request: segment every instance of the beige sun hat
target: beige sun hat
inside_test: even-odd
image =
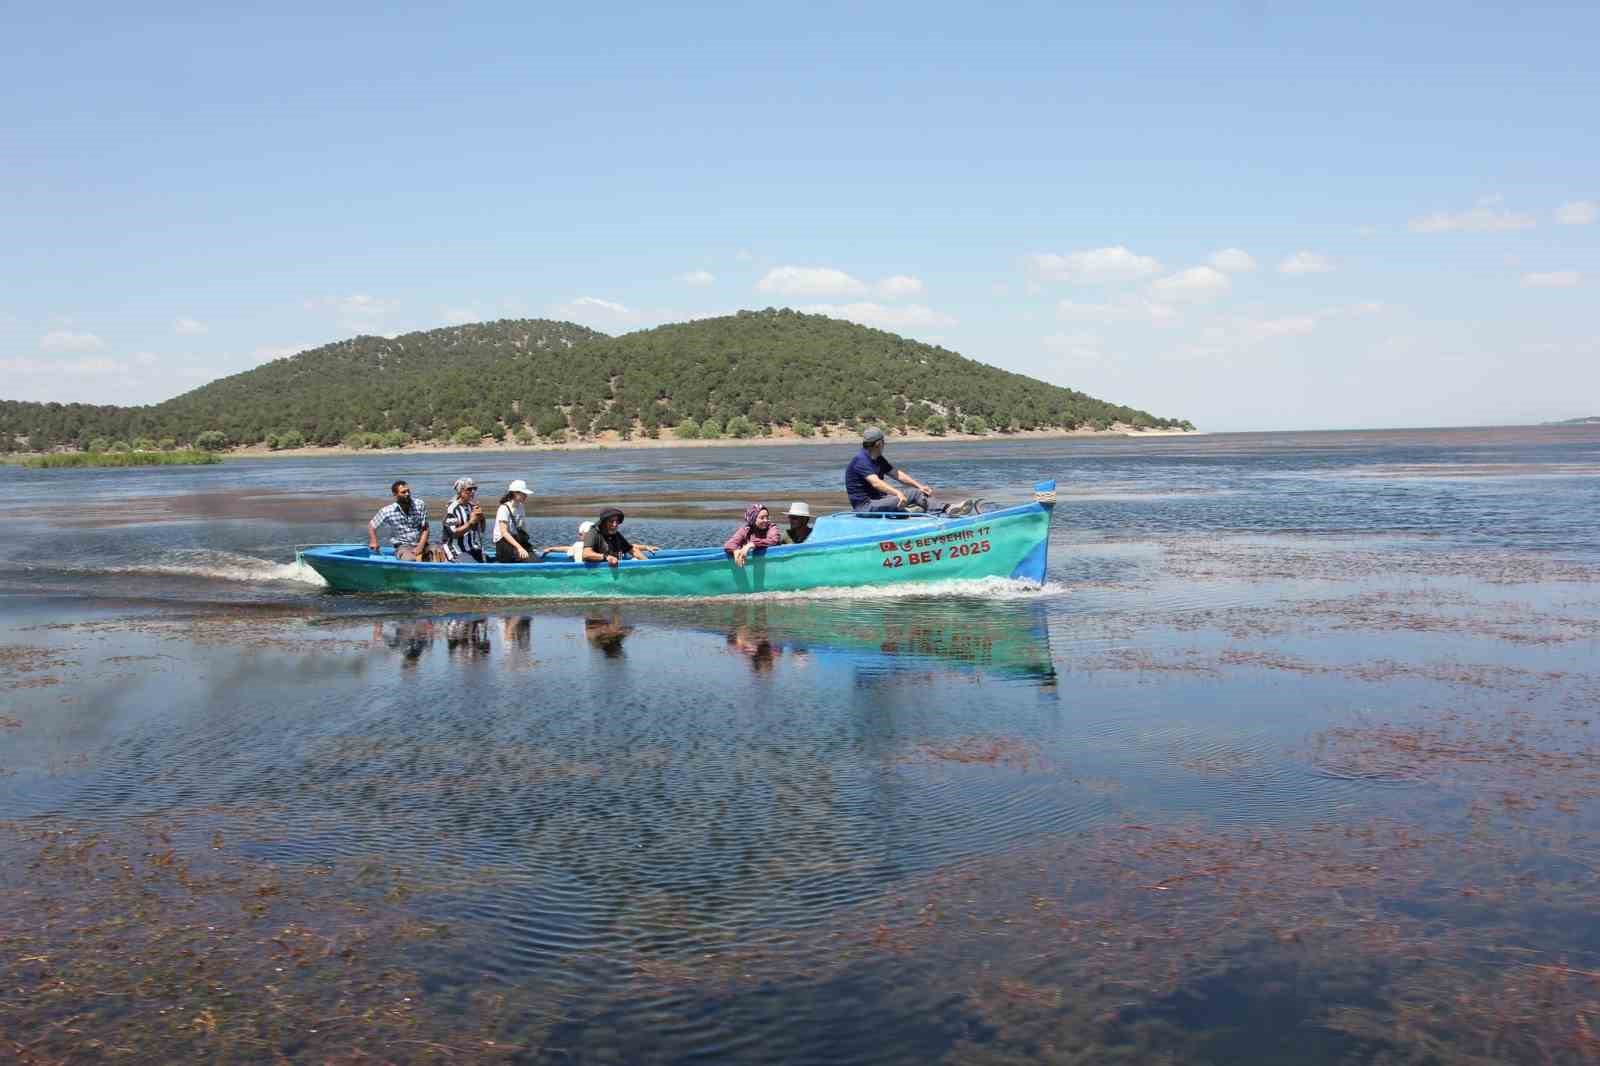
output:
[[[793,517],[797,516],[811,518],[812,516],[808,503],[801,501],[794,501],[790,506],[787,512],[788,516]]]
[[[527,495],[530,491],[526,482],[522,479],[517,479],[510,482],[507,492],[519,492]]]

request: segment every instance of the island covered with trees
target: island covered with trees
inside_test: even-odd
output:
[[[0,401],[0,451],[148,452],[186,447],[210,451],[264,444],[275,450],[310,446],[401,447],[414,442],[484,443],[584,440],[601,435],[694,438],[824,434],[866,422],[936,435],[1005,433],[1041,429],[1193,429],[1187,421],[1164,418],[972,360],[952,351],[825,316],[770,309],[653,328],[614,338],[569,322],[518,319],[443,328],[388,338],[358,335],[223,378],[158,404],[133,407]]]

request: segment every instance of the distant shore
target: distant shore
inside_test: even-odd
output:
[[[626,440],[609,431],[585,439],[555,443],[543,441],[527,444],[501,441],[470,445],[436,442],[414,442],[398,448],[352,448],[340,445],[273,450],[263,443],[230,449],[223,454],[237,458],[331,456],[347,456],[368,453],[500,453],[603,450],[640,450],[761,445],[858,444],[857,433],[838,431],[826,436],[800,437],[787,430],[777,430],[765,437],[698,439],[681,439],[664,435],[655,439],[636,436]],[[1142,431],[1128,426],[1106,430],[1083,429],[1018,431],[977,436],[963,434],[931,435],[924,432],[889,433],[890,442],[915,443],[971,443],[991,441],[1200,436],[1204,431],[1155,429]]]

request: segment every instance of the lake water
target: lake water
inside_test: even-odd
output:
[[[900,445],[890,457],[947,494],[1021,500],[1046,477],[1062,484],[1043,589],[1000,582],[698,602],[484,603],[331,594],[293,563],[295,545],[364,539],[364,523],[400,476],[437,512],[453,476],[531,480],[533,540],[561,544],[605,502],[622,506],[633,539],[680,547],[721,540],[750,500],[836,509],[850,445],[250,460],[206,468],[34,471],[0,466],[0,677],[0,1061],[1103,1063],[1596,1062],[1600,1043],[1600,428],[1549,428]]]

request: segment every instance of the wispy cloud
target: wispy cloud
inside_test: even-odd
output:
[[[1192,301],[1212,299],[1228,291],[1232,286],[1228,276],[1215,268],[1207,266],[1197,266],[1176,273],[1151,283],[1149,291],[1161,301]]]
[[[1586,225],[1594,223],[1600,216],[1600,204],[1595,201],[1574,201],[1562,205],[1555,213],[1555,217],[1558,223],[1565,225]]]
[[[919,304],[887,306],[873,302],[856,302],[848,304],[816,304],[800,308],[803,312],[843,319],[874,327],[896,330],[954,326],[959,321],[954,317]]]
[[[97,351],[105,348],[105,342],[96,334],[89,332],[76,332],[62,329],[49,331],[40,338],[39,345],[40,350],[69,352],[78,351]]]
[[[877,284],[876,289],[880,296],[889,299],[901,299],[921,295],[924,291],[924,285],[922,281],[915,277],[904,275],[895,275],[884,279]]]
[[[678,275],[676,280],[692,286],[701,287],[712,285],[715,281],[715,276],[708,271],[702,269],[691,271]]]
[[[1278,264],[1279,273],[1292,276],[1332,272],[1336,266],[1327,256],[1311,251],[1301,250],[1287,257]]]
[[[1257,270],[1257,262],[1253,257],[1243,250],[1236,248],[1226,248],[1213,253],[1210,259],[1211,265],[1219,270],[1229,273],[1242,273]]]
[[[1160,261],[1152,257],[1138,255],[1121,245],[1062,254],[1052,253],[1035,253],[1027,257],[1026,264],[1033,275],[1040,280],[1088,283],[1113,283],[1140,280],[1158,274],[1162,268]]]
[[[1421,233],[1463,232],[1468,233],[1508,232],[1532,228],[1537,225],[1537,219],[1529,214],[1512,212],[1502,208],[1498,197],[1491,197],[1480,201],[1476,206],[1468,210],[1454,213],[1439,212],[1411,219],[1408,226],[1411,231]]]
[[[173,332],[180,335],[200,335],[208,332],[208,328],[204,323],[189,317],[178,317],[173,324]]]
[[[1056,333],[1045,336],[1042,340],[1044,347],[1054,355],[1059,367],[1068,369],[1098,366],[1106,361],[1100,338],[1092,332],[1078,331]]]
[[[785,296],[827,296],[864,294],[869,288],[864,282],[843,271],[833,268],[786,265],[771,269],[757,282],[756,289],[763,293]]]
[[[1562,288],[1578,286],[1582,280],[1581,274],[1573,270],[1561,270],[1559,271],[1527,273],[1522,276],[1522,285],[1526,287],[1549,288]]]

